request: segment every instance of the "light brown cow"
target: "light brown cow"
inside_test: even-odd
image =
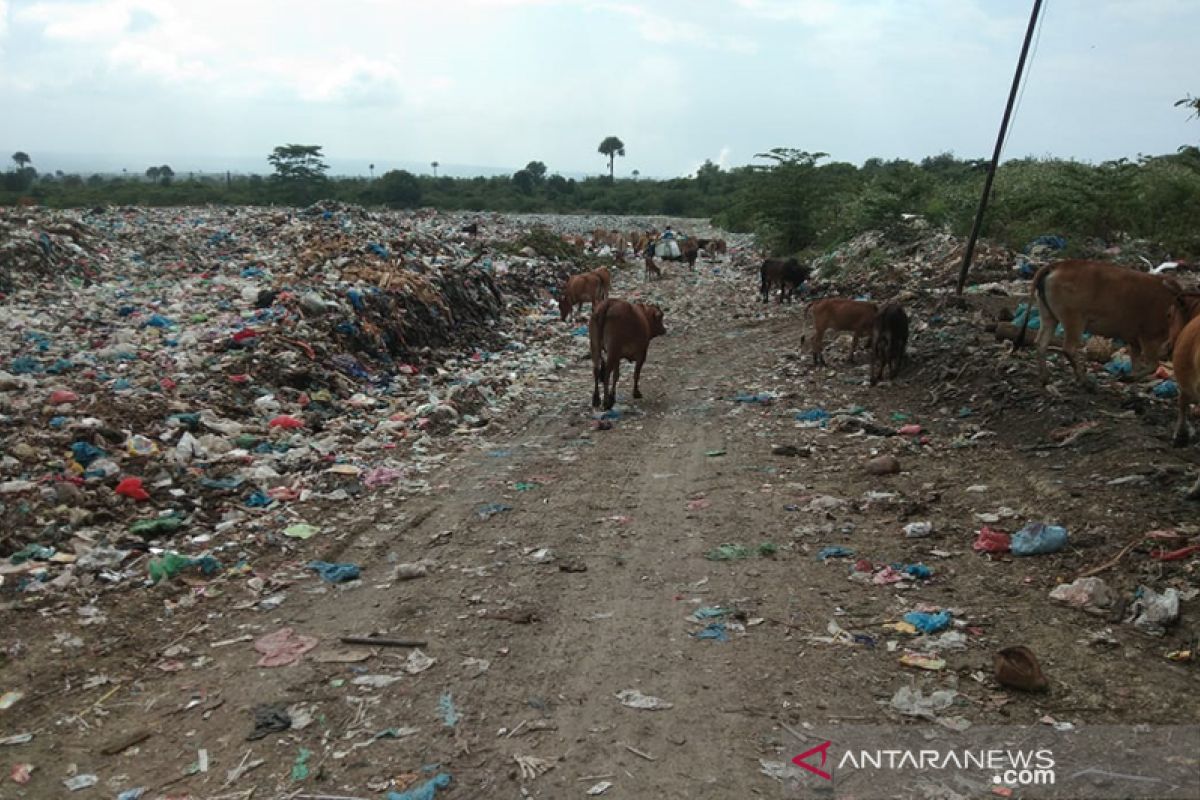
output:
[[[1095,335],[1120,339],[1128,344],[1133,365],[1132,380],[1141,380],[1154,369],[1168,336],[1168,312],[1181,287],[1174,279],[1151,275],[1106,262],[1081,260],[1064,260],[1042,267],[1034,276],[1031,286],[1029,308],[1036,301],[1041,316],[1037,344],[1039,379],[1044,386],[1048,381],[1046,351],[1060,322],[1064,329],[1063,351],[1080,385],[1087,391],[1094,391],[1097,383],[1085,372],[1082,360],[1076,356],[1085,330]],[[1014,353],[1022,344],[1030,316],[1027,312],[1013,347]]]
[[[860,338],[864,340],[864,345],[870,344],[878,309],[876,303],[838,298],[828,298],[813,303],[807,308],[814,326],[812,353],[814,366],[826,364],[823,354],[824,338],[826,331],[843,332],[851,332],[853,336],[849,360],[853,362]],[[802,348],[807,335],[802,337]]]
[[[646,359],[650,340],[666,333],[663,321],[663,311],[657,306],[640,303],[633,304],[617,299],[606,299],[594,308],[589,322],[590,348],[594,376],[593,407],[601,406],[600,385],[604,386],[603,409],[610,410],[615,402],[621,360],[635,362],[633,397],[641,400],[640,374]]]
[[[603,284],[602,278],[593,272],[588,272],[570,277],[559,293],[559,305],[562,321],[566,322],[573,309],[580,310],[584,303],[590,303],[594,311],[597,303],[602,300]]]

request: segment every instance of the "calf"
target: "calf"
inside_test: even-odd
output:
[[[1155,368],[1161,351],[1168,338],[1168,312],[1182,288],[1174,279],[1150,275],[1105,262],[1080,260],[1064,260],[1042,267],[1033,277],[1028,308],[1036,301],[1040,316],[1040,328],[1037,340],[1039,379],[1044,386],[1048,381],[1046,352],[1059,322],[1064,326],[1063,351],[1080,385],[1087,391],[1095,391],[1095,381],[1086,374],[1082,361],[1077,356],[1085,329],[1091,334],[1120,339],[1127,343],[1134,366],[1132,380],[1140,380]],[[1030,314],[1027,310],[1013,347],[1014,352],[1022,345]]]
[[[860,338],[870,342],[873,333],[878,310],[876,303],[836,298],[830,298],[814,302],[808,309],[813,321],[814,335],[812,354],[814,366],[826,364],[823,354],[824,336],[827,331],[842,332],[851,332],[853,336],[849,360],[853,362]],[[805,339],[805,335],[802,339],[802,348]]]
[[[632,304],[618,299],[606,299],[594,308],[589,322],[590,348],[594,379],[592,402],[593,407],[601,406],[600,385],[604,385],[603,408],[607,411],[614,406],[621,359],[635,362],[633,398],[642,398],[639,387],[640,373],[646,359],[650,339],[665,334],[662,310],[656,306],[639,303]]]
[[[570,277],[559,293],[559,305],[562,321],[566,322],[573,308],[581,308],[584,303],[591,303],[593,310],[603,298],[604,286],[602,278],[593,272],[589,272]]]
[[[656,278],[662,278],[662,272],[655,262],[651,253],[647,251],[644,261],[645,265],[644,276],[644,280],[649,280],[652,274]]]
[[[908,318],[902,306],[890,302],[882,307],[876,317],[871,340],[872,351],[870,384],[875,386],[887,367],[889,379],[894,380],[903,364],[908,336]]]
[[[763,263],[760,269],[761,284],[760,288],[761,302],[768,303],[769,293],[772,286],[778,286],[780,291],[779,304],[786,298],[790,304],[794,292],[808,279],[809,271],[794,258],[768,258]]]

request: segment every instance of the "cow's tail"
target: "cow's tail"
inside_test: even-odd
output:
[[[1025,334],[1034,308],[1044,305],[1048,308],[1048,304],[1045,292],[1045,282],[1051,271],[1052,264],[1039,269],[1031,283],[1029,299],[1022,321],[1021,326],[1014,340],[1012,349],[1014,353],[1024,344]]]
[[[761,284],[760,287],[760,294],[766,298],[769,294],[767,265],[765,261],[760,269]]]

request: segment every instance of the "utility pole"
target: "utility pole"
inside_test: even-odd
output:
[[[1034,0],[1033,7],[997,139],[973,227],[966,247],[957,285],[957,294],[961,295],[964,289],[973,254],[988,202],[999,159],[1031,42],[1043,0]]]

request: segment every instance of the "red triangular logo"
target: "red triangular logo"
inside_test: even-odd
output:
[[[831,741],[826,741],[821,744],[812,748],[805,752],[792,758],[792,763],[813,773],[826,780],[832,780],[831,774],[807,762],[806,759],[816,753],[820,752],[820,766],[824,767],[826,763],[829,748],[832,744]]]

